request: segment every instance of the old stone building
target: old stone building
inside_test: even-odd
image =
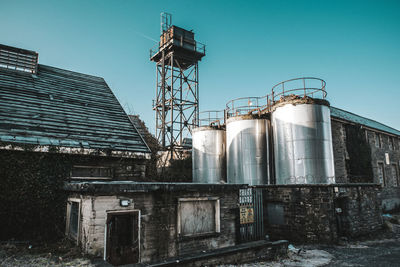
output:
[[[336,183],[373,183],[380,184],[382,187],[381,197],[383,210],[391,210],[400,207],[400,180],[399,176],[400,154],[400,131],[380,123],[337,108],[331,107],[332,129],[332,138],[334,151]]]
[[[67,195],[61,190],[65,180],[128,180],[143,181],[145,177],[145,160],[149,158],[150,150],[137,130],[133,125],[103,78],[38,64],[38,56],[36,52],[0,45],[0,197],[1,203],[0,216],[7,219],[0,221],[1,239],[16,238],[29,238],[49,236],[59,236],[63,231]]]

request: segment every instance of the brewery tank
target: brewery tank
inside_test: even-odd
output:
[[[293,98],[283,98],[275,104],[272,108],[271,120],[273,139],[276,184],[329,184],[335,182],[333,150],[332,145],[331,122],[329,102],[322,99],[314,99],[309,97]]]
[[[227,166],[227,182],[233,184],[241,184],[258,185],[269,184],[269,157],[268,150],[269,124],[266,118],[262,118],[256,115],[250,114],[246,115],[241,115],[229,118],[226,123]]]

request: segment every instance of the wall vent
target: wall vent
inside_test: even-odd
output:
[[[20,71],[22,72],[36,74],[37,70],[38,58],[38,53],[31,51],[13,47],[8,46],[0,44],[0,67]]]

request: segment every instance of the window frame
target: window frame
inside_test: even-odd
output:
[[[79,243],[81,232],[81,203],[82,203],[81,199],[75,198],[69,198],[67,202],[67,209],[66,224],[65,235],[69,238],[74,241],[76,241],[77,246]],[[77,227],[76,236],[71,234],[70,228],[71,226],[71,215],[72,203],[78,203],[78,210]]]
[[[378,182],[383,186],[381,187],[386,187],[387,182],[386,184],[385,168],[385,163],[382,161],[378,161],[377,163],[378,179],[379,179]],[[382,168],[382,183],[381,183],[379,175],[379,169],[381,164]]]
[[[395,184],[394,187],[398,187],[400,186],[399,181],[400,183],[399,174],[399,167],[397,163],[393,162],[392,161],[390,165],[391,167],[391,172],[393,180],[394,181],[396,182],[396,186]],[[395,177],[393,174],[392,169],[393,171],[392,167],[394,166],[394,169],[396,173],[395,172]]]
[[[104,166],[86,165],[73,165],[73,166],[70,172],[70,179],[75,179],[80,180],[78,179],[93,180],[110,180],[114,179],[115,173],[115,171],[113,167],[109,166]],[[110,169],[110,171],[111,175],[102,177],[100,176],[73,176],[73,170],[74,168],[78,168],[97,169]]]
[[[375,147],[377,148],[381,148],[381,138],[379,133],[374,132],[374,137]]]
[[[193,198],[178,198],[177,217],[177,234],[178,238],[191,238],[209,236],[216,235],[220,234],[221,230],[220,207],[220,198],[218,197],[195,197]],[[198,202],[200,201],[213,201],[214,203],[214,209],[215,215],[214,213],[215,220],[214,225],[215,223],[214,231],[212,232],[206,232],[191,234],[183,234],[182,231],[182,221],[181,223],[182,215],[181,216],[182,208],[182,204],[180,203],[187,202]]]

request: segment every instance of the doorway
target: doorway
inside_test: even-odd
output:
[[[137,210],[133,211],[111,212],[107,213],[106,232],[106,253],[105,257],[107,261],[113,265],[122,265],[126,264],[139,263],[140,231],[140,212]]]

